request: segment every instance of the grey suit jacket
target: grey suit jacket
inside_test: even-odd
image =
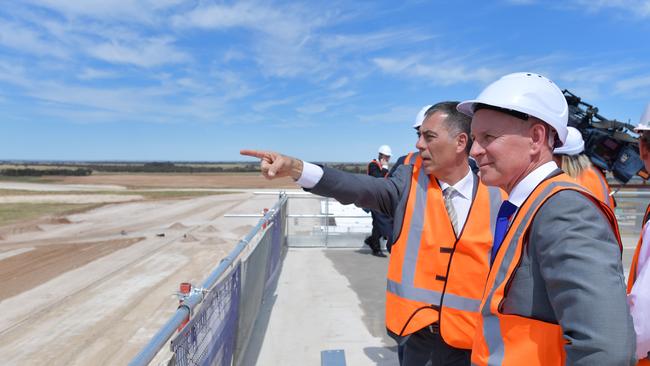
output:
[[[566,365],[634,365],[635,335],[626,297],[626,290],[619,246],[606,218],[593,202],[577,191],[561,191],[548,199],[533,218],[523,255],[502,305],[502,313],[515,314],[561,325],[565,339],[571,341],[566,347]]]
[[[329,168],[323,166],[323,176],[315,186],[309,191],[315,194],[333,198],[344,204],[349,204],[353,203],[358,206],[378,211],[394,218],[394,228],[401,228],[403,214],[407,198],[407,194],[410,188],[413,167],[409,165],[401,165],[395,170],[394,175],[388,178],[380,178],[359,174],[352,174]],[[397,237],[397,231],[393,235]]]

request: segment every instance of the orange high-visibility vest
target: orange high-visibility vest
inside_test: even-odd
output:
[[[440,332],[445,342],[453,347],[467,349],[471,348],[480,302],[489,268],[489,261],[493,234],[492,230],[502,199],[502,192],[497,188],[489,188],[479,182],[474,186],[474,196],[466,222],[457,239],[446,210],[441,189],[437,181],[424,172],[421,158],[418,154],[413,163],[413,170],[402,222],[391,252],[387,278],[386,305],[386,325],[389,330],[400,336],[408,335],[438,321]],[[405,164],[414,160],[407,158]]]
[[[603,175],[598,169],[593,166],[584,170],[576,179],[582,186],[586,188],[597,198],[606,203],[613,211],[615,207],[614,200],[610,195],[610,189],[605,177]]]
[[[641,232],[639,240],[636,247],[634,255],[632,261],[628,278],[627,293],[629,294],[636,280],[637,276],[637,269],[641,246],[643,241],[643,230],[645,225],[650,217],[650,205],[648,205],[645,212],[644,217],[642,221]]]
[[[641,234],[637,245],[635,251],[632,261],[628,278],[627,289],[628,295],[631,291],[637,278],[637,271],[638,261],[643,240],[643,229],[645,225],[650,217],[650,205],[648,205],[646,209],[642,224]],[[650,366],[650,360],[646,358],[638,361],[637,366]]]
[[[607,218],[622,250],[622,246],[615,216],[609,207],[580,186],[566,174],[561,174],[544,181],[538,185],[519,209],[504,238],[503,243],[496,256],[488,277],[481,305],[481,312],[472,350],[472,366],[498,365],[511,366],[545,366],[564,365],[566,357],[564,346],[566,342],[562,335],[562,330],[559,324],[542,321],[518,315],[502,314],[500,307],[507,294],[507,288],[519,265],[526,241],[528,230],[539,208],[554,194],[563,190],[574,190],[584,194],[596,204]]]

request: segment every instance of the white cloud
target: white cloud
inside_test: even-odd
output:
[[[31,4],[49,9],[57,12],[69,19],[78,18],[88,18],[100,20],[103,22],[110,19],[125,23],[154,23],[160,16],[159,11],[181,4],[184,0],[122,0],[100,1],[72,0],[26,0]]]
[[[131,64],[142,67],[151,67],[169,64],[176,64],[186,62],[190,60],[190,55],[175,48],[169,39],[149,39],[138,44],[126,45],[113,42],[110,43],[106,42],[90,48],[88,51],[91,55],[97,58],[108,62],[122,64]]]
[[[411,44],[432,39],[435,37],[419,30],[400,30],[398,31],[381,31],[373,33],[357,34],[346,34],[324,35],[320,41],[324,52],[344,52],[363,53],[387,48],[391,46],[398,45]]]
[[[537,0],[506,0],[506,2],[511,4],[518,5],[529,5],[537,3]]]
[[[418,56],[412,56],[404,58],[375,58],[373,61],[382,71],[389,74],[400,75],[430,81],[436,84],[445,85],[449,85],[468,82],[477,82],[486,83],[494,80],[503,73],[496,68],[492,68],[484,66],[475,67],[470,65],[464,65],[456,60],[423,62],[424,57]]]
[[[635,17],[644,18],[650,17],[650,0],[572,0],[572,3],[581,9],[585,9],[589,11],[596,12],[604,11],[612,9],[616,9],[621,10]]]
[[[327,110],[327,106],[328,105],[315,103],[316,104],[307,104],[297,107],[296,110],[297,112],[305,114],[314,114],[321,113]]]
[[[625,93],[638,92],[642,91],[647,93],[646,91],[650,86],[650,75],[646,75],[642,76],[636,74],[634,77],[623,79],[619,81],[614,84],[615,91],[618,93]]]
[[[63,58],[67,57],[67,52],[59,45],[54,42],[50,39],[46,39],[43,35],[32,29],[28,28],[16,23],[6,22],[2,21],[0,24],[0,44],[20,51],[40,56],[46,56],[50,57]]]
[[[414,117],[417,113],[420,107],[414,107],[398,106],[391,108],[385,112],[373,114],[366,115],[362,115],[358,116],[359,121],[363,123],[382,124],[397,124],[395,123],[403,124],[406,122],[410,122],[410,116]]]
[[[349,79],[346,77],[340,77],[330,84],[329,87],[331,89],[338,89],[348,84],[349,83]]]
[[[295,98],[284,98],[280,99],[273,99],[256,102],[252,104],[252,109],[259,112],[265,111],[272,108],[279,106],[287,105],[295,102]]]
[[[114,78],[119,75],[113,71],[102,70],[86,67],[76,76],[80,79],[85,80],[92,80],[101,79]]]

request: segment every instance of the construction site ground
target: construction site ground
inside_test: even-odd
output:
[[[224,217],[225,214],[259,214],[277,201],[277,194],[254,194],[264,188],[271,191],[296,187],[290,180],[266,181],[258,175],[159,175],[133,174],[66,178],[48,182],[0,182],[0,205],[32,204],[91,205],[81,211],[62,215],[47,215],[0,226],[0,353],[3,365],[125,365],[133,358],[176,310],[177,298],[175,292],[182,281],[199,284],[252,228],[258,221],[259,217]],[[351,365],[394,365],[396,356],[393,341],[386,337],[383,327],[383,289],[385,285],[386,260],[370,256],[362,245],[363,233],[330,236],[329,245],[338,246],[338,236],[349,241],[343,248],[363,248],[352,251],[344,249],[294,248],[289,250],[274,300],[267,302],[263,311],[264,327],[254,330],[251,342],[255,351],[248,355],[245,365],[286,364],[317,364],[322,350],[344,349]],[[619,200],[618,214],[623,236],[623,263],[627,274],[639,230],[638,216],[645,208],[645,199]],[[294,244],[319,246],[312,230],[319,219],[291,218],[288,230]],[[294,213],[319,213],[320,201],[298,195],[289,205]],[[163,200],[150,193],[167,191],[201,193],[197,196],[179,198],[172,194]],[[300,237],[309,237],[311,241],[299,241]],[[343,333],[342,323],[351,329]]]
[[[58,202],[65,204],[90,202],[99,205],[90,210],[62,216],[47,215],[25,221],[14,222],[0,227],[0,353],[3,365],[110,365],[126,364],[176,310],[176,290],[181,282],[200,284],[205,277],[257,222],[260,218],[224,217],[226,213],[241,214],[261,213],[264,208],[272,207],[277,199],[276,195],[255,195],[252,188],[269,188],[296,187],[289,181],[268,183],[257,175],[155,175],[138,174],[82,177],[60,180],[54,183],[0,182],[0,188],[3,192],[0,203]],[[141,189],[159,188],[184,189],[238,188],[182,199],[150,199],[145,195],[123,195],[124,191],[135,187]]]

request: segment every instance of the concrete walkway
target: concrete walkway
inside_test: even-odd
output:
[[[259,349],[259,353],[249,352],[242,365],[321,365],[321,350],[344,350],[347,365],[398,365],[395,342],[386,335],[384,320],[385,279],[388,259],[371,256],[366,249],[290,248],[284,261],[275,294],[265,303],[248,348],[252,350]]]

